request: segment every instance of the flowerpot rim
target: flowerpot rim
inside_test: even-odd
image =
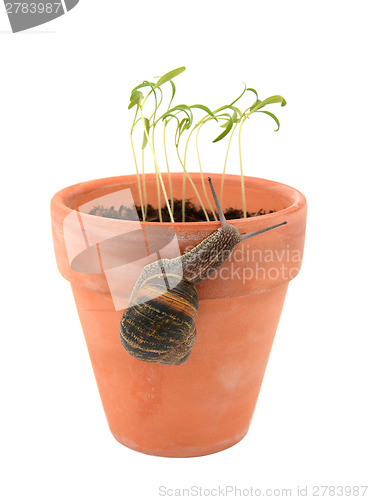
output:
[[[137,203],[137,178],[134,174],[103,178],[84,182],[65,188],[54,195],[51,204],[52,231],[57,264],[60,272],[68,281],[86,289],[106,294],[110,293],[101,255],[101,245],[97,247],[97,243],[110,240],[122,234],[139,232],[145,234],[154,228],[165,230],[170,228],[174,230],[181,254],[194,247],[219,228],[220,221],[183,222],[149,222],[101,217],[83,212],[79,213],[79,208],[91,206],[93,201],[118,191],[132,187],[132,193]],[[260,178],[246,177],[246,194],[248,190],[251,198],[269,200],[268,210],[276,203],[277,211],[259,216],[229,220],[230,224],[237,228],[240,233],[247,233],[287,221],[288,223],[282,230],[268,232],[262,238],[249,240],[246,245],[244,258],[233,262],[236,277],[239,269],[243,274],[247,263],[247,252],[257,246],[259,251],[279,250],[278,259],[267,263],[265,267],[276,267],[280,277],[286,269],[292,272],[285,278],[278,279],[267,276],[263,279],[248,280],[247,294],[259,293],[281,285],[295,277],[298,273],[301,266],[305,235],[307,205],[304,195],[294,188],[278,182]],[[89,247],[97,248],[99,262],[95,271],[82,271],[73,268],[72,263],[75,257]],[[206,280],[199,285],[202,300],[217,298],[220,294],[220,285],[215,281]],[[245,288],[241,279],[236,279],[240,284],[235,287],[234,280],[222,280],[222,297],[242,296]],[[231,196],[226,196],[227,206],[234,202],[235,190],[241,189],[240,176],[227,174],[224,181],[232,184]],[[156,174],[145,174],[148,182],[147,188],[152,192],[151,196],[155,196],[156,188]],[[211,174],[216,190],[219,190],[222,174]],[[182,173],[173,173],[172,177],[173,183],[177,183],[177,188],[183,177]],[[198,185],[202,185],[200,174],[193,174],[192,178]],[[291,259],[293,254],[299,254],[298,261]],[[114,255],[118,248],[114,247],[109,255]]]
[[[239,218],[228,220],[233,225],[243,224],[250,221],[261,218],[265,221],[269,220],[271,225],[274,218],[279,218],[283,213],[287,216],[296,211],[306,206],[306,198],[300,191],[288,185],[272,180],[257,177],[245,176],[245,186],[250,188],[265,191],[269,189],[283,195],[290,200],[290,204],[286,208],[269,213],[256,217]],[[51,201],[51,205],[52,209],[64,214],[64,218],[70,213],[77,209],[73,205],[73,201],[79,196],[88,194],[102,187],[117,186],[130,180],[133,184],[137,183],[137,178],[136,174],[124,175],[100,178],[82,182],[67,187],[57,192],[53,197]],[[182,222],[157,222],[139,221],[144,226],[151,227],[160,225],[179,229],[185,227],[195,230],[207,230],[216,229],[219,225],[219,221],[211,220],[210,221]],[[204,173],[204,179],[210,176],[215,184],[222,179],[222,174],[214,173]],[[240,179],[240,175],[234,174],[226,174],[224,177],[224,184]],[[111,220],[123,222],[126,224],[137,224],[137,220],[119,219],[104,217],[107,221]],[[148,182],[156,181],[156,177],[155,173],[146,173],[144,179]],[[172,181],[182,180],[184,174],[175,172],[171,174]],[[201,173],[191,173],[191,179],[196,180],[201,179]],[[91,218],[101,217],[92,214],[84,213],[84,217]],[[165,181],[168,177],[168,174],[162,172],[162,176]]]

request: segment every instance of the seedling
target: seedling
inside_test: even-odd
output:
[[[175,222],[173,216],[173,191],[167,141],[167,126],[171,121],[175,121],[174,146],[177,158],[183,170],[182,209],[182,222],[185,222],[186,182],[190,181],[206,219],[210,219],[201,196],[188,171],[187,164],[188,151],[191,138],[195,137],[195,143],[204,196],[214,219],[218,219],[208,197],[199,148],[199,132],[206,123],[215,120],[223,130],[213,141],[215,143],[229,136],[225,156],[220,194],[220,203],[223,203],[224,181],[232,140],[237,129],[238,133],[238,149],[240,172],[243,216],[247,218],[247,204],[245,190],[245,182],[242,155],[242,131],[246,120],[256,113],[263,113],[272,118],[277,125],[276,132],[280,127],[280,123],[277,117],[269,111],[264,109],[268,105],[278,103],[282,106],[286,106],[286,101],[281,95],[274,95],[263,100],[259,99],[258,92],[253,88],[248,88],[245,83],[242,93],[230,103],[219,107],[213,111],[203,104],[188,105],[184,104],[173,105],[176,89],[173,79],[183,72],[186,67],[179,67],[158,78],[156,82],[144,81],[132,90],[128,109],[134,109],[135,113],[130,133],[130,139],[136,171],[142,219],[146,220],[148,205],[147,201],[145,177],[145,151],[149,145],[154,163],[156,177],[159,220],[162,222],[162,206],[161,198],[163,194],[171,222]],[[162,136],[165,164],[165,168],[168,174],[169,196],[163,181],[162,173],[163,169],[156,150],[156,134],[158,125],[162,126]],[[143,130],[140,165],[137,156],[133,137],[136,127],[140,122]],[[255,97],[254,102],[243,111],[236,105],[247,92],[251,92]],[[166,89],[170,89],[169,102],[164,112],[164,93]],[[193,110],[200,110],[203,114],[202,118],[195,122]],[[151,114],[146,112],[149,97],[153,108]],[[181,154],[180,145],[185,141],[183,151]]]

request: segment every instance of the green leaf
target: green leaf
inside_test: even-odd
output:
[[[135,92],[133,92],[131,96],[131,101],[128,107],[128,109],[130,109],[136,105],[139,105],[142,99],[143,99],[143,95],[141,92],[137,91]]]
[[[155,96],[155,100],[157,99],[156,94],[153,83],[148,81],[144,81],[144,82],[136,86],[131,92],[131,101],[137,94],[137,90],[141,88],[148,87],[152,88],[148,94],[149,95],[153,92]],[[131,106],[132,108],[134,104],[131,103],[129,107],[130,110]],[[140,101],[141,100],[143,99],[143,95],[144,94],[140,93],[142,97],[141,97]]]
[[[277,117],[272,113],[268,111],[262,110],[260,111],[255,111],[258,113],[264,113],[273,118],[276,123],[278,127],[275,131],[278,131],[280,128],[280,123]]]
[[[267,104],[280,103],[282,107],[286,105],[287,103],[283,97],[279,95],[275,95],[268,98],[251,107],[250,110],[254,112],[263,107],[267,105]]]
[[[224,131],[214,140],[213,139],[213,143],[217,142],[224,138],[231,130],[233,126],[233,119],[231,118],[227,123],[227,125]]]
[[[159,86],[160,95],[160,99],[156,106],[154,114],[157,110],[160,106],[162,102],[163,98],[163,92],[161,88]],[[153,90],[153,91],[156,99],[156,93],[154,89]]]
[[[228,126],[228,122],[231,121],[235,124],[238,123],[239,120],[238,115],[236,111],[235,110],[231,117],[231,114],[225,113],[219,116],[219,118],[223,118],[224,120],[225,116],[227,119],[225,123],[219,126],[222,128],[226,128]]]
[[[256,95],[256,99],[258,100],[258,94],[256,90],[252,88],[247,88],[247,91],[251,91],[252,92]]]
[[[226,119],[225,123],[220,126],[222,128],[226,128],[228,125],[229,121],[233,121],[233,119],[231,115],[227,114],[223,115],[223,117],[227,116],[227,121]]]
[[[181,134],[182,133],[186,123],[188,120],[185,118],[183,118],[179,124],[178,131],[179,129],[179,134]]]
[[[137,90],[133,90],[131,93],[130,100],[131,102],[132,100],[136,95],[140,93],[141,92]]]
[[[173,118],[175,118],[179,124],[179,121],[178,116],[174,114],[166,113],[165,115],[167,116],[163,116],[162,120],[167,120],[168,123],[172,117]],[[170,118],[169,120],[166,119]]]
[[[245,87],[243,91],[230,105],[230,106],[234,106],[232,105],[234,104],[243,96],[247,89],[246,85],[243,81]]]
[[[186,111],[190,111],[191,113],[190,107],[188,105],[182,104],[180,105],[176,105],[175,107],[171,108],[171,111],[176,110]]]
[[[186,128],[190,128],[186,125],[188,125],[188,118],[183,118],[179,124],[178,125],[176,132],[176,137],[177,137],[176,142],[176,146],[177,148],[182,134]]]
[[[226,109],[231,109],[229,110],[235,111],[240,114],[240,116],[242,115],[241,111],[236,107],[232,105],[225,105],[215,110],[214,113],[217,113]]]
[[[179,125],[179,136],[181,136],[183,132],[191,127],[192,123],[188,118],[183,118]]]
[[[215,115],[214,114],[207,106],[199,104],[194,105],[190,106],[190,108],[195,108],[200,109],[206,112],[207,114],[216,119],[216,121],[218,121]]]
[[[148,137],[150,126],[149,120],[147,118],[143,118],[144,132],[142,147],[142,149],[145,149],[146,146],[148,141]],[[147,131],[147,135],[146,133]]]
[[[186,113],[188,117],[190,116],[188,112],[189,110],[191,114],[191,112],[190,108],[188,106],[184,105],[178,105],[170,109],[165,113],[162,115],[161,119],[164,119],[168,113],[172,113],[175,111],[182,111]]]
[[[218,115],[218,118],[225,119],[226,119],[226,122],[223,124],[219,126],[222,128],[226,128],[228,124],[229,121],[232,121],[232,116],[228,113],[224,113],[220,115]]]
[[[234,123],[237,123],[238,119],[238,114],[236,109],[235,108],[233,115],[232,114],[232,119]]]
[[[159,119],[163,120],[167,118],[169,116],[175,111],[181,111],[185,113],[189,122],[189,126],[185,128],[189,128],[192,124],[193,120],[193,115],[191,110],[189,106],[182,104],[183,105],[178,105],[172,108],[162,115]]]
[[[242,114],[242,113],[240,109],[234,106],[231,107],[236,111],[234,112],[237,112],[241,118]]]
[[[171,79],[170,81],[172,88],[172,96],[168,106],[168,111],[170,107],[175,95],[176,91],[176,87],[174,83],[173,83]]]
[[[155,88],[159,87],[161,85],[177,76],[185,70],[185,67],[180,67],[169,72],[162,76],[155,85]]]
[[[256,100],[253,104],[250,109],[254,106],[259,102],[260,102],[258,96],[258,94],[256,90],[252,88],[248,88],[247,90],[252,92],[254,93],[256,97]]]
[[[249,109],[251,111],[255,110],[254,109],[257,105],[262,103],[262,101],[258,99],[257,99]]]
[[[154,85],[153,83],[146,81],[144,81],[144,82],[138,85],[132,89],[132,93],[136,90],[141,88],[148,87],[153,87]]]
[[[266,104],[278,103],[280,102],[282,107],[286,105],[287,103],[283,96],[277,95],[273,96],[272,96],[264,100],[263,102],[266,106]]]

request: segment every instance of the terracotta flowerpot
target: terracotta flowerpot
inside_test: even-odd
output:
[[[120,344],[119,323],[136,280],[143,266],[161,256],[174,257],[196,245],[219,227],[219,222],[161,224],[106,218],[87,214],[93,207],[99,205],[118,207],[139,201],[135,175],[94,180],[66,188],[55,195],[51,203],[52,228],[57,264],[61,273],[71,284],[102,402],[111,432],[120,443],[143,453],[169,457],[190,457],[213,453],[234,445],[246,435],[253,414],[289,283],[299,272],[303,253],[306,218],[306,200],[302,194],[289,186],[263,179],[246,178],[246,192],[249,211],[272,210],[277,211],[263,216],[230,221],[241,232],[249,232],[285,221],[289,224],[240,243],[229,260],[221,267],[213,278],[203,281],[197,288],[200,299],[196,341],[188,362],[179,366],[167,366],[139,361],[130,356]],[[226,175],[223,207],[242,207],[239,176]],[[156,205],[156,183],[154,175],[146,175],[148,202]],[[182,174],[172,174],[174,197],[182,198]],[[219,194],[221,175],[211,174],[215,188]],[[193,179],[201,193],[202,186],[200,176],[193,173]],[[195,197],[188,182],[186,195]]]

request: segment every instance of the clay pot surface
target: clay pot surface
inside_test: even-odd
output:
[[[304,196],[294,188],[268,180],[245,177],[248,211],[273,210],[277,212],[261,216],[229,221],[241,232],[246,233],[285,221],[287,225],[245,241],[238,246],[230,258],[213,277],[202,282],[197,288],[200,299],[196,343],[186,364],[178,366],[165,366],[135,360],[122,347],[119,337],[119,323],[136,280],[143,266],[161,256],[165,258],[175,257],[191,249],[219,227],[219,222],[174,223],[142,223],[137,220],[120,220],[94,216],[87,213],[95,206],[103,204],[107,207],[139,204],[136,175],[94,180],[69,187],[57,193],[51,201],[52,228],[57,265],[61,273],[71,284],[100,395],[111,432],[120,443],[143,453],[169,457],[188,457],[210,454],[234,445],[246,435],[251,421],[289,283],[299,273],[303,254],[307,208]],[[242,207],[240,176],[226,175],[223,207]],[[148,203],[157,204],[156,182],[154,174],[146,174]],[[174,197],[182,198],[182,174],[172,174]],[[216,191],[220,192],[221,175],[211,174]],[[202,190],[200,174],[190,174],[201,194]],[[187,182],[187,196],[196,200],[191,186]]]

